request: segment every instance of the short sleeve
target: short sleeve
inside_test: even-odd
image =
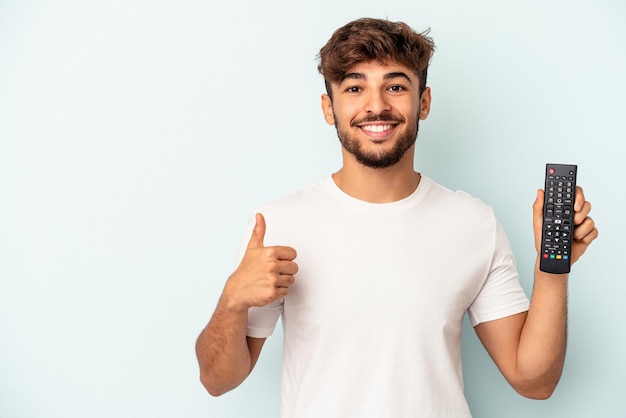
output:
[[[255,338],[265,338],[271,336],[283,311],[283,299],[263,307],[253,307],[249,309],[248,313],[247,336]]]
[[[526,311],[529,307],[529,300],[520,284],[515,259],[508,240],[500,224],[496,222],[494,238],[494,254],[488,276],[479,293],[469,308],[468,314],[473,327],[480,323],[499,319]]]

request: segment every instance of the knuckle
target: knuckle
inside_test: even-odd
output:
[[[262,253],[263,257],[268,258],[275,258],[276,254],[276,249],[273,247],[264,247],[262,251]]]
[[[275,286],[276,284],[276,276],[274,273],[270,272],[266,272],[263,277],[263,287],[267,288],[271,288]]]
[[[276,288],[267,288],[265,292],[263,294],[263,298],[266,303],[270,303],[277,299],[277,295]]]
[[[279,264],[277,260],[268,260],[265,264],[265,271],[268,272],[275,272],[278,270]]]

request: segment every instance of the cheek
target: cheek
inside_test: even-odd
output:
[[[423,115],[422,114],[420,103],[419,102],[413,106],[411,106],[410,109],[408,107],[405,114],[410,116],[418,120],[422,119]]]

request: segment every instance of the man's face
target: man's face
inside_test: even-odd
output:
[[[322,105],[326,121],[336,126],[338,135],[344,149],[363,165],[373,168],[385,168],[396,164],[415,142],[418,130],[419,119],[426,119],[430,106],[430,90],[426,89],[420,97],[419,90],[419,80],[412,70],[399,64],[392,64],[383,65],[376,62],[359,63],[349,70],[341,82],[331,84],[333,99],[326,95],[322,96]]]

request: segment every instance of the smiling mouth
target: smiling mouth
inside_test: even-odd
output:
[[[357,127],[364,133],[369,136],[380,138],[385,137],[392,134],[399,125],[404,122],[403,118],[395,115],[385,113],[387,114],[374,115],[370,115],[358,120],[354,120],[351,124],[352,126]]]
[[[380,133],[391,130],[392,129],[397,125],[393,124],[378,124],[374,125],[368,124],[367,125],[363,125],[359,126],[362,130],[369,132],[376,133]]]

